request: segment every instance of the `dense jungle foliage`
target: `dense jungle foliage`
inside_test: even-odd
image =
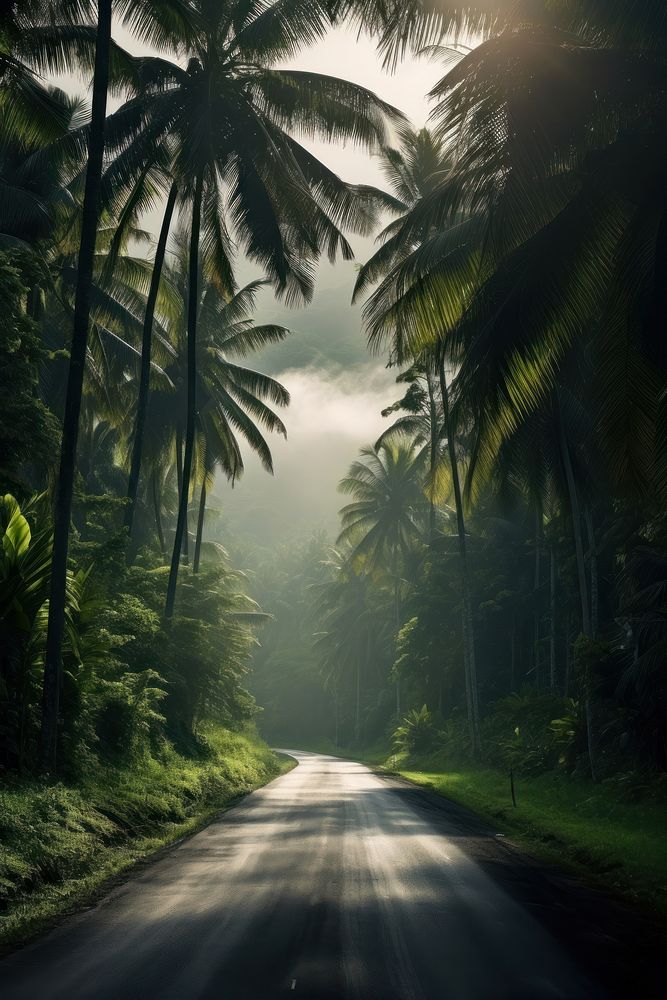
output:
[[[665,356],[664,351],[666,66],[660,48],[667,22],[660,4],[464,4],[463,26],[483,36],[474,48],[443,43],[442,27],[461,27],[457,11],[410,24],[433,58],[449,64],[432,93],[434,109],[429,129],[400,129],[399,142],[383,150],[388,187],[401,204],[372,258],[360,269],[354,297],[363,300],[369,347],[397,369],[398,399],[384,411],[390,422],[378,441],[366,447],[339,486],[349,501],[341,511],[341,531],[333,552],[314,543],[278,561],[287,576],[272,595],[260,589],[267,609],[287,605],[293,628],[272,625],[257,661],[257,689],[269,705],[264,723],[273,734],[359,747],[382,743],[404,753],[442,751],[442,760],[470,759],[529,774],[555,770],[660,794],[667,758],[667,542],[664,513]],[[305,633],[311,633],[322,684],[308,709],[300,700],[313,679]],[[299,717],[288,714],[297,676]],[[393,36],[388,28],[384,41],[391,59]]]
[[[76,774],[92,762],[148,752],[166,738],[192,745],[205,718],[240,727],[256,710],[243,681],[260,626],[272,614],[254,662],[267,735],[361,745],[391,735],[400,750],[436,748],[530,773],[559,768],[593,779],[626,777],[639,788],[667,767],[667,526],[665,522],[667,211],[666,201],[667,11],[659,0],[522,0],[460,4],[437,0],[122,0],[112,12],[153,55],[133,55],[114,39],[111,0],[28,0],[2,5],[0,24],[0,525],[0,765],[4,771]],[[388,429],[359,455],[340,484],[347,501],[333,550],[321,539],[246,558],[252,582],[233,570],[221,544],[206,542],[207,501],[216,475],[234,483],[250,450],[272,471],[267,432],[282,433],[288,389],[244,363],[249,354],[288,336],[283,326],[254,323],[255,294],[266,283],[291,306],[311,300],[318,260],[352,259],[349,233],[368,235],[383,227],[376,252],[359,270],[353,298],[363,302],[368,347],[397,371],[398,401],[387,400]],[[356,83],[286,68],[285,62],[341,22],[373,35],[389,69],[408,51],[420,51],[438,66],[429,127],[415,131],[400,112]],[[387,191],[344,182],[308,148],[312,138],[358,145],[384,162]],[[93,79],[91,104],[48,82],[62,72]],[[255,265],[259,279],[239,288],[238,259]],[[162,222],[155,238],[142,227],[148,210],[159,210]]]
[[[4,773],[41,772],[73,777],[93,764],[156,753],[166,737],[196,753],[198,726],[206,719],[239,728],[257,712],[243,679],[263,615],[220,545],[205,542],[207,493],[217,472],[233,483],[244,471],[243,449],[254,452],[268,472],[273,468],[266,432],[286,433],[278,413],[290,396],[276,380],[244,365],[247,354],[285,339],[286,329],[252,319],[257,291],[268,283],[289,303],[309,301],[318,259],[352,256],[343,231],[369,232],[392,197],[343,182],[297,140],[298,133],[354,142],[378,152],[387,141],[389,123],[404,120],[398,112],[359,86],[332,78],[277,69],[275,64],[323,33],[335,13],[326,4],[292,10],[290,4],[148,2],[113,4],[113,13],[152,55],[132,55],[115,40],[111,2],[29,2],[3,4],[0,16],[0,180],[1,426],[0,767]],[[84,81],[92,75],[92,101],[56,88],[49,79],[64,73]],[[241,288],[235,275],[239,255],[256,265],[260,277]],[[151,208],[163,214],[156,245],[141,224]]]

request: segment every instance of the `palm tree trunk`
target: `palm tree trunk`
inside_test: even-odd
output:
[[[569,697],[570,681],[571,655],[571,645],[570,641],[571,629],[571,616],[569,611],[566,616],[565,625],[565,673],[563,685],[563,693],[565,698]]]
[[[183,456],[183,437],[180,423],[176,429],[176,464],[178,495],[179,510],[181,501],[183,485],[183,467],[184,463]],[[185,528],[183,538],[182,552],[186,565],[189,561],[189,546],[187,512],[188,503],[186,503]]]
[[[435,537],[436,515],[436,510],[432,491],[437,459],[437,449],[440,431],[437,422],[437,410],[435,398],[435,388],[433,382],[433,376],[428,365],[426,373],[429,401],[430,435],[430,453],[429,458],[431,482],[431,491],[429,497],[429,542],[433,543]]]
[[[394,567],[394,606],[395,628],[396,644],[398,641],[398,633],[400,626],[400,591],[398,573],[398,554],[399,550],[398,543],[398,539],[396,539],[393,559]],[[401,682],[400,675],[397,670],[396,675],[396,706],[397,718],[400,718],[402,706],[401,693]]]
[[[467,711],[472,752],[475,756],[480,748],[479,727],[479,711],[476,669],[474,631],[467,550],[465,522],[454,431],[452,424],[446,375],[444,351],[440,351],[439,373],[444,419],[444,429],[447,441],[455,503],[461,571],[463,604],[462,627],[464,650],[464,667]]]
[[[199,572],[201,549],[203,534],[206,504],[206,478],[205,474],[202,483],[198,516],[197,530],[194,555],[193,569],[193,573],[197,574]]]
[[[110,59],[112,0],[99,0],[91,118],[76,283],[74,315],[61,448],[60,466],[54,504],[54,538],[51,569],[49,612],[43,687],[42,714],[39,757],[41,770],[45,772],[55,768],[66,598],[67,567],[70,523],[74,484],[79,423],[85,369],[95,253],[105,138],[104,134]]]
[[[177,185],[173,184],[169,193],[158,241],[144,317],[140,377],[130,471],[127,490],[127,502],[125,510],[124,525],[131,540],[138,489],[142,456],[144,433],[148,409],[150,381],[152,339],[155,310],[166,251],[166,247],[177,196]],[[131,547],[128,545],[128,563],[130,559]]]
[[[156,527],[162,557],[164,558],[166,552],[164,535],[162,525],[161,506],[157,480],[157,474],[154,469],[151,477],[153,502]]]
[[[475,725],[475,711],[472,698],[472,678],[470,670],[470,633],[468,627],[468,606],[467,595],[463,587],[463,598],[461,604],[461,634],[463,641],[463,675],[465,682],[466,704],[466,712],[468,719],[468,732],[470,739],[470,748],[474,757],[477,751],[477,745]]]
[[[540,630],[540,601],[541,569],[541,536],[542,514],[540,501],[536,499],[535,508],[535,527],[534,536],[535,552],[533,598],[533,625],[534,629],[533,646],[533,658],[536,689],[539,693],[541,686]]]
[[[361,691],[361,667],[360,658],[357,658],[356,681],[355,717],[355,745],[360,745],[361,725],[360,713]]]
[[[177,488],[179,506],[182,492],[183,462],[183,444],[182,429],[179,422],[176,427],[175,436],[175,446],[176,468]]]
[[[576,484],[574,476],[569,447],[566,436],[562,412],[559,416],[559,431],[561,456],[565,474],[573,529],[579,593],[581,606],[582,626],[582,632],[586,637],[591,638],[591,623],[583,543],[581,525],[581,515]]]
[[[591,605],[591,636],[593,639],[597,638],[599,627],[599,581],[597,551],[593,518],[590,508],[586,506],[585,511],[585,521],[587,530],[589,562]]]
[[[187,376],[187,409],[185,447],[178,515],[165,606],[165,619],[170,620],[173,616],[177,581],[184,533],[186,529],[189,490],[195,439],[196,410],[197,350],[196,340],[199,299],[199,244],[203,183],[203,174],[200,172],[196,179],[193,204],[189,267],[188,335],[187,352],[188,365]]]
[[[588,639],[592,639],[592,630],[582,534],[581,514],[576,484],[565,429],[562,411],[559,411],[559,422],[560,445],[570,504],[570,509],[573,526],[578,581],[582,615],[582,632]],[[588,668],[586,668],[585,684],[586,688],[585,701],[585,710],[587,741],[587,747],[591,777],[596,782],[596,772],[594,758],[594,746],[591,703],[589,687],[590,681]]]
[[[339,699],[338,682],[336,681],[334,693],[334,724],[335,728],[334,735],[334,743],[335,747],[339,747]]]
[[[591,640],[596,641],[598,632],[599,585],[598,576],[598,563],[593,518],[589,507],[585,508],[585,520],[588,538],[591,599]],[[596,781],[596,770],[594,760],[594,736],[596,729],[595,711],[593,701],[590,695],[590,669],[587,665],[587,673],[586,678],[587,692],[585,706],[589,757],[592,781]]]
[[[27,299],[27,304],[26,308],[29,316],[36,322],[40,321],[43,313],[42,294],[40,284],[34,283],[30,288]]]
[[[550,551],[550,688],[553,693],[557,688],[556,645],[557,612],[556,591],[556,558],[554,545],[552,545]]]

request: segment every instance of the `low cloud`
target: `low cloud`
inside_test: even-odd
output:
[[[380,410],[387,405],[388,398],[395,390],[395,375],[380,366],[367,365],[350,372],[331,373],[320,369],[294,369],[281,373],[278,377],[289,389],[292,399],[287,418],[289,437],[300,442],[332,434],[342,439],[341,448],[349,451],[350,443],[361,444],[375,439],[385,424]]]
[[[288,430],[288,441],[274,437],[270,441],[274,459],[275,477],[267,475],[253,458],[247,457],[245,474],[233,490],[219,477],[216,492],[223,508],[225,522],[236,531],[249,533],[263,544],[272,544],[323,529],[333,538],[337,529],[337,512],[344,502],[336,486],[362,446],[374,442],[386,424],[380,410],[396,398],[399,391],[394,382],[395,374],[378,365],[369,364],[350,371],[333,372],[312,368],[287,370],[276,376],[291,392],[292,402],[284,417]]]

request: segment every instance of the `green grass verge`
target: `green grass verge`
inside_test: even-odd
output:
[[[77,786],[27,781],[0,784],[0,947],[19,944],[94,897],[107,881],[166,845],[198,830],[230,803],[294,766],[294,760],[279,758],[253,733],[238,734],[211,725],[203,731],[211,752],[204,758],[184,757],[167,744],[158,757],[145,757],[123,768],[95,766]]]
[[[394,760],[391,767],[413,783],[427,787],[469,808],[492,823],[495,828],[543,859],[564,865],[622,895],[651,905],[667,915],[667,805],[653,801],[628,801],[616,787],[573,780],[564,775],[545,774],[534,778],[520,777],[516,781],[517,807],[512,807],[508,777],[493,770],[466,768],[446,769],[428,762]]]

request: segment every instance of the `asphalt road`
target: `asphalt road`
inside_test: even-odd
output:
[[[471,815],[452,804],[394,780],[377,776],[360,764],[325,756],[294,752],[300,766],[249,796],[197,835],[145,866],[91,909],[66,920],[55,931],[0,962],[0,995],[3,1000],[265,1000],[279,997],[338,1000],[593,1000],[613,995],[599,980],[596,967],[609,969],[607,959],[616,944],[596,918],[600,903],[585,890],[524,858]]]

